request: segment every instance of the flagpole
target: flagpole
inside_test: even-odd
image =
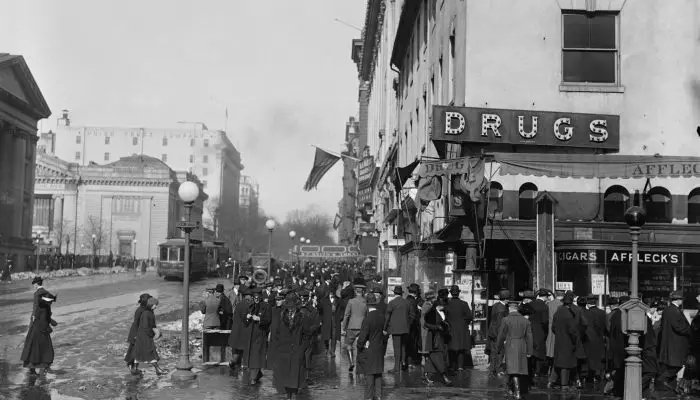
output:
[[[225,119],[224,132],[227,133],[227,129],[228,113],[228,107],[226,107],[225,114]]]
[[[337,153],[324,149],[312,144],[309,144],[310,147],[313,147],[321,150],[338,157],[343,157],[351,159],[358,162],[361,160],[341,153]]]

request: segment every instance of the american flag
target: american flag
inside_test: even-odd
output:
[[[322,178],[334,165],[341,157],[332,154],[324,150],[317,147],[316,150],[313,166],[303,190],[308,191],[316,188],[319,182]]]

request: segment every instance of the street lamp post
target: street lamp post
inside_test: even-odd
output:
[[[39,254],[40,256],[39,249],[40,251],[39,246],[42,240],[43,231],[38,231],[33,233],[33,237],[35,245],[35,256],[36,258],[35,263],[36,273],[38,276],[40,267]]]
[[[271,276],[271,266],[272,262],[271,245],[271,241],[272,233],[274,229],[276,224],[274,220],[270,219],[268,219],[265,224],[266,227],[269,233],[268,240],[268,265],[267,272],[268,280]]]
[[[96,234],[92,234],[92,259],[91,266],[93,270],[95,267],[96,249]]]
[[[298,254],[298,256],[299,272],[303,271],[302,270],[301,249],[301,245],[305,244],[307,239],[305,237],[301,237],[300,240],[300,244]]]
[[[66,244],[66,256],[68,263],[69,261],[71,265],[71,269],[73,269],[73,263],[70,256],[70,236],[68,235],[65,236]]]
[[[291,249],[292,255],[292,265],[294,262],[294,256],[296,252],[295,249],[296,246],[295,245],[294,240],[296,236],[296,232],[292,230],[292,231],[289,232],[289,236],[292,247]]]
[[[178,223],[176,227],[185,233],[184,256],[183,287],[183,310],[182,331],[181,352],[179,360],[176,366],[176,370],[172,375],[173,381],[187,381],[195,378],[189,356],[189,334],[188,330],[189,322],[189,284],[190,262],[190,234],[198,226],[190,221],[191,211],[195,201],[199,196],[199,187],[193,182],[187,181],[180,184],[178,191],[178,195],[184,204],[185,212],[185,220]]]
[[[631,297],[630,301],[621,307],[623,314],[622,326],[624,333],[629,335],[627,351],[628,356],[625,360],[624,400],[637,400],[642,398],[642,361],[641,356],[642,350],[639,346],[639,337],[646,332],[647,322],[646,307],[639,298],[638,289],[638,243],[641,230],[646,220],[646,213],[644,209],[634,204],[625,213],[625,220],[629,226],[629,230],[631,238],[632,252],[631,278],[630,287]]]

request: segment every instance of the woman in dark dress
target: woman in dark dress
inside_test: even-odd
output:
[[[147,301],[151,296],[145,293],[140,296],[138,303],[139,305],[135,312],[134,317],[129,333],[127,337],[127,343],[129,343],[128,349],[124,358],[124,360],[129,368],[133,373],[134,367],[134,359],[133,352],[140,322],[140,319],[143,312],[147,307]]]
[[[160,338],[161,334],[160,330],[156,326],[155,317],[153,311],[158,306],[158,301],[154,296],[147,299],[146,308],[142,311],[133,351],[134,362],[134,366],[132,370],[132,374],[138,374],[142,372],[137,368],[140,363],[152,364],[157,374],[162,375],[166,374],[167,370],[161,369],[158,365],[159,358],[154,341]]]
[[[427,331],[426,342],[427,348],[423,350],[426,355],[424,370],[424,377],[427,383],[431,384],[430,374],[439,374],[447,385],[451,384],[451,380],[447,378],[448,358],[448,344],[450,340],[449,325],[446,321],[446,317],[444,309],[447,304],[447,298],[439,297],[433,306],[427,313],[425,317],[425,327]]]
[[[50,293],[42,286],[43,282],[41,277],[35,277],[32,282],[35,290],[34,297],[34,307],[31,319],[31,324],[25,342],[21,357],[24,367],[29,369],[30,374],[36,374],[36,368],[40,368],[44,371],[49,369],[54,360],[54,351],[50,335],[53,330],[51,326],[56,326],[56,322],[51,319],[51,304],[56,300],[56,296]]]
[[[275,364],[273,372],[275,386],[286,394],[288,400],[296,398],[299,390],[304,388],[306,384],[305,357],[305,347],[303,346],[304,324],[300,303],[295,294],[289,294],[285,299],[281,321],[274,333],[276,346],[275,350]]]

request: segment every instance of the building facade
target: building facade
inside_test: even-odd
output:
[[[400,237],[397,277],[426,286],[475,282],[490,294],[504,286],[516,293],[533,287],[572,288],[579,294],[627,292],[630,243],[623,211],[637,199],[649,215],[641,238],[642,262],[639,274],[644,298],[654,298],[671,289],[697,289],[693,272],[700,267],[695,244],[700,242],[697,205],[700,201],[700,144],[696,130],[700,122],[700,43],[697,38],[700,4],[691,0],[671,3],[579,0],[542,2],[502,0],[468,1],[383,1],[385,9],[396,7],[397,24],[393,43],[376,42],[392,59],[383,69],[399,71],[394,93],[397,99],[395,144],[387,143],[374,193],[377,208],[374,219],[384,238]],[[464,200],[479,171],[484,184]],[[381,94],[371,91],[368,104],[382,103]],[[370,124],[368,137],[380,136],[381,128]],[[467,278],[458,272],[476,270],[480,273]],[[392,268],[390,260],[383,256],[382,267]],[[652,283],[669,277],[664,286]],[[581,259],[580,252],[594,256]]]
[[[10,260],[16,270],[25,268],[26,258],[34,252],[34,246],[32,242],[32,210],[34,187],[34,172],[36,159],[37,131],[37,122],[50,116],[51,112],[22,56],[0,53],[0,222],[0,270],[4,270],[6,262]]]
[[[349,117],[345,129],[345,144],[346,148],[344,154],[354,158],[344,157],[340,157],[343,164],[343,184],[342,188],[343,192],[339,205],[339,211],[340,221],[338,225],[338,238],[340,244],[349,245],[354,244],[356,240],[356,229],[358,216],[356,216],[357,204],[358,185],[356,172],[358,155],[360,151],[360,123],[353,117]]]
[[[259,212],[259,184],[252,176],[242,175],[239,191],[240,205],[241,218],[249,219],[252,216],[257,216]]]
[[[126,157],[104,165],[92,164],[84,166],[68,162],[49,154],[39,153],[37,157],[33,231],[42,233],[46,247],[61,254],[91,254],[94,242],[96,255],[109,255],[140,259],[154,259],[158,257],[158,244],[169,238],[182,236],[175,224],[185,216],[184,207],[177,193],[179,184],[190,179],[199,185],[201,193],[191,212],[191,221],[202,221],[203,203],[208,198],[196,176],[184,171],[175,171],[162,161],[153,157],[139,155]],[[203,227],[192,232],[192,237],[201,240],[213,240],[214,233]]]
[[[68,111],[63,109],[62,116],[58,119],[56,129],[42,135],[39,145],[41,149],[71,163],[85,166],[92,162],[103,164],[113,162],[121,158],[136,155],[145,155],[156,158],[171,166],[174,170],[190,172],[198,177],[206,191],[211,194],[204,207],[204,225],[213,230],[220,230],[219,221],[231,221],[226,224],[235,223],[239,207],[239,189],[242,169],[241,156],[224,131],[210,130],[202,123],[191,124],[190,128],[171,129],[77,126],[73,125]]]

